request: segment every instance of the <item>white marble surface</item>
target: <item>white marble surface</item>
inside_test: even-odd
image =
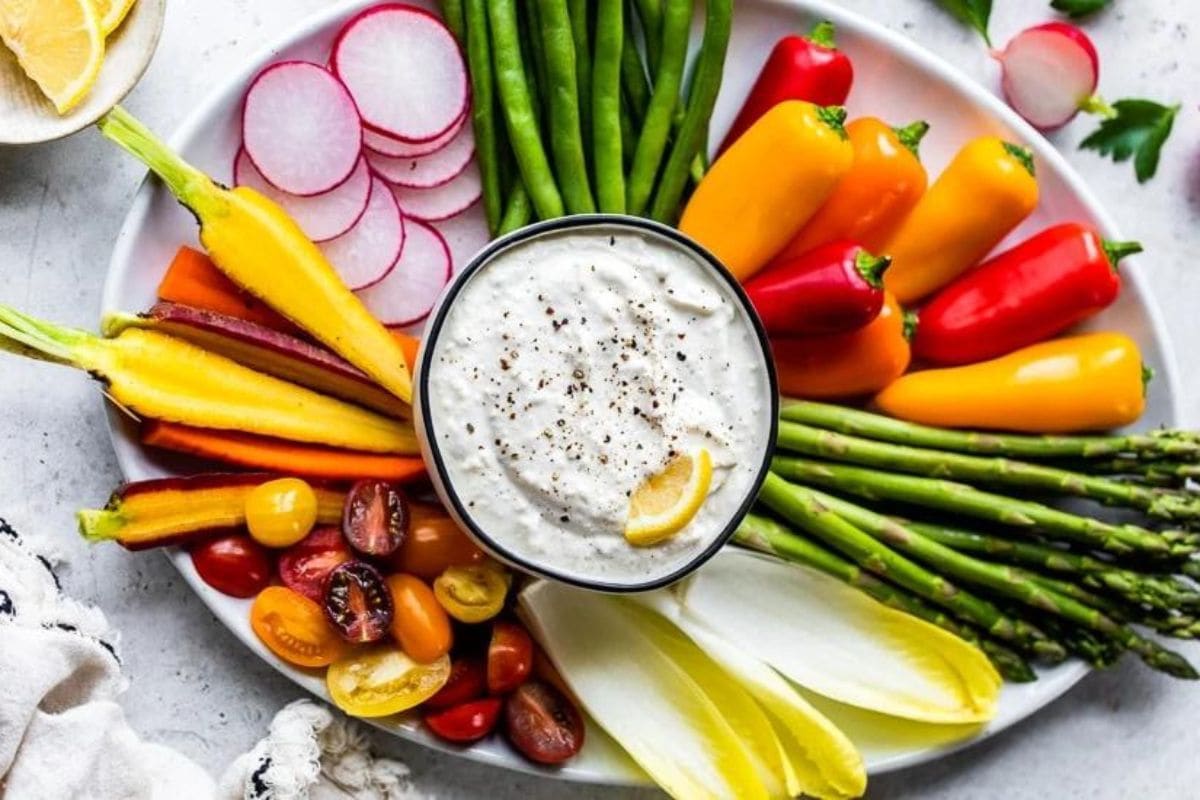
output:
[[[62,573],[68,591],[100,605],[125,632],[121,649],[132,683],[125,702],[134,724],[145,735],[176,746],[216,772],[257,739],[274,710],[300,694],[222,629],[164,560],[153,554],[131,555],[116,547],[88,548],[73,535],[72,512],[82,504],[100,504],[119,477],[108,445],[96,389],[79,375],[6,357],[0,362],[0,513],[23,530],[51,536],[68,563]],[[870,795],[881,798],[1094,798],[1195,796],[1200,777],[1195,721],[1200,714],[1200,687],[1173,683],[1129,661],[1109,674],[1094,676],[1036,718],[966,753],[873,782]],[[96,322],[100,287],[117,230],[142,173],[134,163],[89,131],[65,141],[21,150],[0,148],[0,301],[61,321],[91,328]],[[1200,426],[1200,380],[1195,343],[1200,337],[1200,269],[1192,262],[1200,247],[1200,115],[1193,101],[1184,110],[1156,181],[1140,189],[1128,169],[1073,150],[1089,123],[1079,121],[1054,137],[1127,231],[1147,244],[1147,265],[1182,362],[1185,422]],[[157,130],[170,131],[209,87],[265,41],[327,0],[172,0],[159,54],[127,105]],[[1115,0],[1115,8],[1088,24],[1104,59],[1103,91],[1111,98],[1143,94],[1162,99],[1194,101],[1189,91],[1200,84],[1200,6],[1191,0]],[[402,743],[389,745],[414,768],[421,787],[441,797],[632,797],[646,794],[569,787],[474,765]],[[993,87],[997,71],[974,36],[943,16],[931,0],[843,0],[843,4],[899,29]],[[1047,0],[998,1],[993,28],[997,41],[1048,16]]]

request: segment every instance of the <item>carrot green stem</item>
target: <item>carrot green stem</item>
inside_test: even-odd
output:
[[[92,335],[84,331],[51,325],[28,316],[8,306],[0,306],[0,348],[54,363],[87,367],[81,360],[80,346],[94,339]]]
[[[82,509],[76,514],[80,535],[90,542],[111,541],[116,539],[120,530],[127,522],[121,512],[109,509]]]

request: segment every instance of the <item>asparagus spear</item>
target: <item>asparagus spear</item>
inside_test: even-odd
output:
[[[1137,653],[1148,666],[1178,678],[1195,679],[1200,677],[1186,659],[1141,636],[1128,626],[1113,619],[1100,610],[1051,589],[1013,568],[981,561],[954,551],[922,536],[889,518],[835,497],[806,487],[792,487],[793,491],[813,505],[838,515],[854,527],[931,565],[959,580],[983,587],[1036,609],[1059,616],[1077,625],[1114,640],[1131,651]]]
[[[912,447],[850,436],[784,420],[779,427],[778,446],[787,450],[885,470],[956,480],[1012,486],[1087,498],[1108,505],[1132,508],[1166,520],[1192,520],[1200,518],[1200,500],[1183,493],[1141,486],[1042,465],[993,457],[985,457]]]
[[[817,569],[863,592],[886,606],[909,614],[938,626],[980,648],[1006,680],[1013,682],[1031,682],[1037,679],[1036,674],[1021,655],[975,630],[915,596],[878,578],[772,519],[751,513],[743,520],[732,540],[743,546]]]
[[[885,546],[829,510],[820,506],[806,490],[791,485],[775,474],[768,474],[759,497],[768,506],[806,531],[849,557],[860,566],[878,575],[889,579],[910,591],[951,611],[962,619],[977,625],[991,635],[1048,661],[1062,661],[1066,650],[1034,626],[1003,614],[994,604],[960,588],[940,575],[933,573]]]
[[[915,424],[868,412],[835,405],[801,401],[787,401],[781,413],[783,419],[849,434],[890,442],[959,452],[1033,459],[1062,458],[1093,458],[1131,454],[1193,458],[1200,456],[1200,443],[1176,431],[1155,431],[1148,434],[1107,436],[1036,436],[949,430]]]
[[[1104,638],[1087,629],[1068,624],[1059,619],[1050,618],[1037,620],[1059,640],[1063,642],[1071,653],[1095,668],[1106,669],[1114,665],[1126,651],[1121,644],[1111,639]]]
[[[992,521],[1020,529],[1054,535],[1095,548],[1118,554],[1138,553],[1155,557],[1184,556],[1196,551],[1197,535],[1184,531],[1155,532],[1132,525],[1118,525],[1076,515],[1040,504],[985,492],[964,484],[937,479],[901,475],[859,467],[786,457],[775,457],[771,469],[790,480],[854,494],[869,499],[885,499],[913,504]]]

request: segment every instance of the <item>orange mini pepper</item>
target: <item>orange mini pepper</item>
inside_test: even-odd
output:
[[[1039,199],[1032,155],[1029,151],[993,136],[985,136],[972,141],[961,150],[925,195],[882,252],[894,258],[884,283],[905,306],[919,300],[945,285],[980,261],[1033,211]]]
[[[842,108],[825,108],[801,101],[786,101],[769,110],[716,161],[694,192],[683,213],[679,228],[711,251],[740,281],[749,278],[772,260],[820,208],[852,165],[853,152],[842,123],[846,115]]]
[[[789,397],[812,399],[829,399],[848,398],[872,394],[887,386],[901,376],[909,366],[911,355],[909,340],[911,332],[904,313],[894,297],[889,294],[878,317],[863,328],[847,333],[795,338],[776,338],[772,342],[781,393]]]
[[[922,121],[895,130],[879,118],[865,117],[847,124],[846,129],[854,154],[853,165],[824,205],[785,249],[775,263],[797,257],[836,240],[854,241],[870,252],[880,252],[924,195],[928,182],[927,173],[919,158],[919,143],[930,127]]]
[[[875,398],[876,407],[891,416],[931,426],[1005,430],[1032,433],[1065,433],[1104,430],[1134,423],[1145,408],[1145,372],[1137,344],[1121,333],[1095,333],[1059,339],[1030,346],[996,359],[971,365],[910,373],[891,384]]]

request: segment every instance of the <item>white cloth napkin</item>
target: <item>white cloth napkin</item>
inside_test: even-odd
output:
[[[50,560],[26,547],[11,527],[0,519],[0,800],[422,800],[425,796],[411,786],[406,765],[372,755],[367,736],[356,725],[305,699],[279,710],[265,738],[231,765],[218,783],[193,762],[169,748],[142,740],[128,725],[117,699],[127,687],[117,654],[118,638],[99,609],[82,605],[62,594]]]

